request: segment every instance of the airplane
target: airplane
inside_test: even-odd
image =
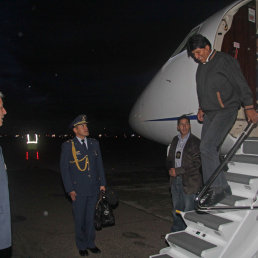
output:
[[[202,125],[197,121],[198,104],[195,81],[197,65],[192,58],[188,57],[185,48],[187,40],[196,33],[200,33],[208,38],[214,49],[229,53],[239,61],[242,70],[254,95],[254,103],[257,103],[256,72],[256,41],[258,29],[256,12],[258,4],[258,0],[239,0],[222,9],[194,28],[189,33],[171,57],[141,94],[130,113],[129,122],[132,128],[138,133],[146,138],[169,146],[172,139],[177,133],[177,118],[184,114],[188,115],[191,120],[191,132],[200,137]],[[225,161],[235,146],[240,146],[237,152],[233,152],[227,164],[228,171],[225,175],[232,191],[232,195],[228,196],[213,207],[205,209],[200,212],[195,210],[187,212],[177,211],[181,215],[187,226],[185,230],[177,232],[169,233],[165,237],[168,247],[161,249],[158,254],[151,255],[150,258],[162,258],[166,257],[181,258],[190,258],[202,257],[209,258],[258,257],[258,221],[258,128],[254,129],[249,137],[241,141],[243,130],[247,124],[243,109],[240,109],[237,120],[224,142],[221,149],[221,153],[226,154]],[[224,162],[220,165],[224,168]]]
[[[191,58],[187,56],[187,52],[185,48],[187,40],[194,34],[199,33],[207,37],[212,44],[213,48],[219,51],[227,52],[237,58],[240,64],[244,74],[255,96],[254,102],[257,102],[256,95],[255,69],[256,64],[255,33],[258,31],[255,14],[254,1],[248,0],[236,1],[210,17],[205,21],[194,28],[190,32],[175,51],[171,57],[160,70],[143,92],[134,105],[129,116],[129,122],[132,128],[138,133],[146,138],[166,145],[170,144],[172,139],[177,133],[177,118],[183,114],[189,115],[191,122],[191,132],[200,138],[202,125],[197,120],[198,103],[196,90],[195,77],[196,71],[198,64]],[[221,149],[222,153],[226,153],[236,140],[246,123],[243,110],[240,110],[236,123],[228,136],[227,136]],[[244,13],[247,13],[247,19],[243,19]],[[258,129],[253,134],[258,135]]]

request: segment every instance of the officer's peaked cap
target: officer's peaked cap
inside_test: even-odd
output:
[[[82,115],[77,116],[72,122],[70,125],[70,128],[74,128],[75,126],[83,124],[87,124],[88,123],[87,120],[87,116],[84,114],[80,114]]]

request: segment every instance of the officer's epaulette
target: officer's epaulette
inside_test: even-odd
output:
[[[90,142],[94,143],[98,141],[94,138],[88,138],[89,142]]]
[[[92,141],[98,141],[94,138],[87,138]]]

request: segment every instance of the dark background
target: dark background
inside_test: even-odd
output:
[[[133,104],[141,92],[155,74],[167,60],[191,29],[222,8],[232,2],[232,0],[135,0],[108,1],[92,0],[71,1],[63,0],[39,1],[11,0],[7,1],[1,0],[0,8],[0,89],[5,95],[4,103],[8,113],[4,121],[4,125],[1,130],[7,133],[48,132],[62,133],[67,131],[67,127],[73,118],[79,114],[86,113],[90,122],[89,126],[92,131],[101,131],[104,127],[111,132],[118,133],[129,132],[128,116]]]

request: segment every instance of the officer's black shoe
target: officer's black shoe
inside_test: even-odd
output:
[[[86,250],[79,250],[79,254],[82,256],[88,256],[88,251]]]
[[[101,250],[97,247],[93,247],[95,248],[89,248],[87,249],[93,253],[98,254],[96,253],[101,253]]]

